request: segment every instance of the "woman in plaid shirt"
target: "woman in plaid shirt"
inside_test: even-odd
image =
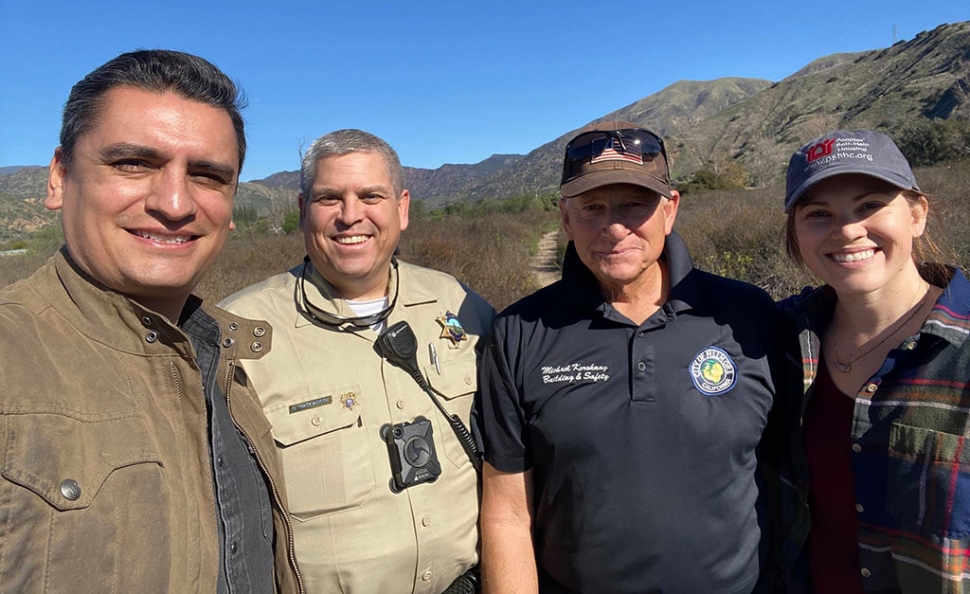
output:
[[[786,182],[787,248],[794,261],[803,263],[826,284],[782,302],[797,329],[803,385],[786,404],[792,460],[782,484],[795,496],[789,499],[784,551],[809,573],[807,583],[789,575],[792,590],[817,593],[882,592],[970,592],[970,444],[966,444],[970,408],[970,284],[960,270],[923,259],[940,260],[939,252],[925,234],[930,199],[920,191],[909,165],[890,137],[866,130],[833,132],[805,144],[791,157]]]

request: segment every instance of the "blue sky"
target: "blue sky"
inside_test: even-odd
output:
[[[242,179],[259,179],[277,171],[297,169],[300,146],[335,128],[358,127],[382,136],[398,150],[405,165],[434,168],[446,163],[475,163],[495,153],[524,153],[598,117],[658,91],[679,79],[705,80],[734,75],[780,80],[814,59],[828,54],[882,48],[892,44],[894,23],[902,40],[943,23],[970,19],[968,0],[904,0],[702,2],[472,0],[389,2],[319,0],[315,2],[185,1],[152,2],[0,0],[0,166],[47,164],[58,139],[60,111],[72,85],[92,69],[125,50],[162,47],[195,53],[211,60],[242,85],[250,102],[245,114],[250,147]]]

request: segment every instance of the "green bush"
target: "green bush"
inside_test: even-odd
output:
[[[295,210],[296,211],[290,211],[285,214],[282,225],[282,232],[285,234],[291,234],[297,232],[299,229],[299,224],[300,212]]]
[[[931,119],[922,119],[904,127],[896,133],[894,140],[913,167],[923,167],[954,160],[970,157],[970,121],[956,118],[947,120]]]

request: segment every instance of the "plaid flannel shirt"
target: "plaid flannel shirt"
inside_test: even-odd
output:
[[[919,331],[890,352],[881,368],[861,388],[855,399],[852,440],[860,567],[867,593],[970,593],[970,441],[970,283],[961,271],[929,264],[920,273],[933,285],[946,287]],[[786,407],[789,464],[782,472],[782,489],[789,492],[783,507],[787,537],[781,549],[788,563],[789,591],[804,591],[804,558],[801,549],[808,535],[808,494],[810,483],[802,445],[801,423],[814,390],[820,345],[819,331],[825,327],[832,314],[836,296],[829,286],[807,291],[782,303],[796,326],[801,357],[803,390],[793,389]]]

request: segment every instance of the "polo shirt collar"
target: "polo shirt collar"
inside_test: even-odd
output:
[[[583,310],[601,310],[605,302],[600,292],[596,278],[580,259],[573,242],[569,241],[564,256],[562,272],[562,281],[567,290],[569,296],[564,305]]]
[[[685,243],[677,233],[672,231],[666,239],[664,251],[664,255],[668,263],[668,271],[671,286],[668,296],[668,306],[676,313],[691,309],[699,306],[707,299],[707,295],[699,290],[694,280],[696,276],[691,274],[694,270],[691,258]]]

